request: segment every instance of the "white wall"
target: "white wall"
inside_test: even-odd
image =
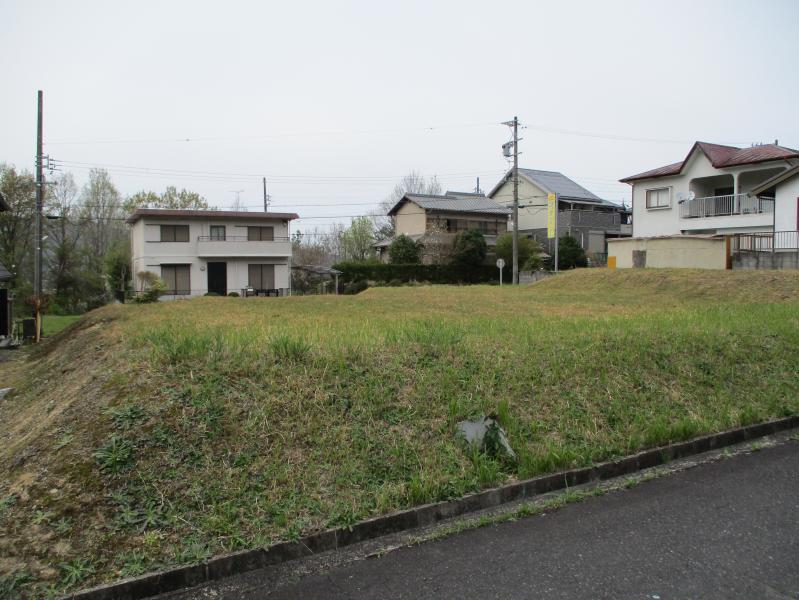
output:
[[[777,187],[776,202],[775,227],[777,231],[796,231],[799,227],[797,211],[799,210],[799,175],[794,177],[782,183]]]

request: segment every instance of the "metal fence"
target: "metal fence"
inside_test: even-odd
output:
[[[725,216],[747,214],[772,213],[774,209],[774,198],[758,197],[753,197],[746,194],[736,194],[732,195],[725,195],[695,198],[691,200],[687,200],[680,203],[680,218],[700,218],[716,216]]]
[[[782,252],[799,251],[799,231],[778,231],[773,233],[769,232],[745,234],[734,234],[733,239],[732,250],[737,253],[742,251],[749,252]]]

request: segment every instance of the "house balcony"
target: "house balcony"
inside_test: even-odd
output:
[[[756,197],[744,193],[725,195],[700,197],[689,200],[684,200],[679,203],[680,208],[679,215],[681,219],[689,219],[715,217],[726,217],[740,215],[760,215],[774,213],[774,198]]]
[[[292,253],[291,242],[288,237],[275,237],[271,240],[251,240],[246,236],[227,236],[222,239],[210,236],[198,236],[197,241],[197,256],[201,258],[232,258],[236,257],[247,258],[275,258],[290,257]]]

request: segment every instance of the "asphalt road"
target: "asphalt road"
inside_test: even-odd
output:
[[[253,572],[235,589],[228,585],[208,595],[215,598],[269,599],[387,599],[542,598],[595,599],[599,598],[664,600],[680,598],[799,598],[799,443],[789,443],[705,465],[648,482],[627,490],[585,500],[550,513],[499,525],[472,530],[444,539],[394,551],[379,558],[359,561],[320,575],[311,575],[274,591],[265,581],[262,587]]]

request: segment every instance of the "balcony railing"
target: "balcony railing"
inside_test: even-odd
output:
[[[255,240],[249,239],[247,235],[218,237],[210,236],[198,236],[197,247],[197,256],[206,258],[261,257],[290,257],[292,249],[290,238],[276,236],[271,239]]]
[[[754,197],[746,194],[728,195],[703,197],[680,201],[680,218],[693,218],[770,213],[774,211],[774,198]]]
[[[203,242],[210,242],[208,241],[217,242],[269,242],[273,241],[278,242],[285,242],[290,241],[290,237],[281,237],[275,236],[271,239],[255,240],[250,239],[247,235],[235,236],[225,235],[227,236],[198,236],[198,241]]]
[[[733,251],[737,253],[742,251],[747,252],[794,252],[799,251],[799,231],[778,231],[773,233],[769,232],[746,234],[736,234],[733,238]]]

